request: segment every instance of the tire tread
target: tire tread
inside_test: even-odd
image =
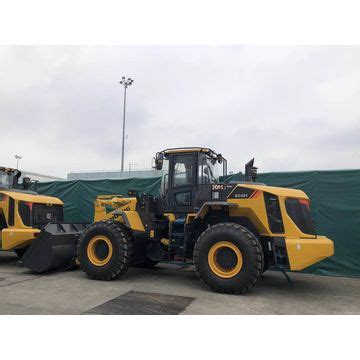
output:
[[[88,267],[80,261],[80,267],[87,275],[89,277],[96,280],[101,280],[108,281],[119,278],[122,275],[127,272],[128,268],[129,268],[132,254],[133,238],[131,231],[122,224],[117,222],[107,220],[105,221],[101,221],[90,224],[83,232],[80,237],[77,247],[78,258],[81,253],[81,247],[88,232],[104,228],[104,226],[113,233],[117,243],[117,245],[120,250],[120,254],[112,265],[110,269],[102,274],[100,273],[95,273]]]
[[[219,223],[205,230],[199,237],[194,248],[193,255],[196,273],[202,282],[209,288],[214,291],[226,294],[244,294],[252,288],[262,273],[264,258],[263,251],[260,243],[253,233],[246,228],[236,223],[226,222],[228,223]],[[251,250],[254,258],[255,265],[251,272],[250,278],[243,284],[232,288],[215,285],[207,280],[206,274],[204,274],[204,269],[199,268],[200,249],[210,232],[217,233],[215,232],[220,232],[225,228],[232,232],[241,233],[247,244]]]

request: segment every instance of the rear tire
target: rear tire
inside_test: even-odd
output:
[[[100,280],[113,280],[124,274],[128,270],[130,263],[132,251],[132,246],[133,240],[130,231],[123,225],[119,223],[111,221],[101,221],[89,225],[83,232],[79,240],[78,247],[78,255],[80,266],[90,278]]]
[[[264,266],[264,254],[260,243],[256,236],[243,226],[233,223],[220,223],[209,228],[202,233],[195,244],[194,251],[194,263],[196,272],[198,276],[211,290],[222,293],[233,294],[243,294],[253,287],[261,274]]]

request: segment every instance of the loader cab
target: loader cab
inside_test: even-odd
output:
[[[10,168],[0,167],[0,188],[5,189],[10,189],[15,188],[18,186],[18,182],[21,175],[21,173],[19,170]]]
[[[222,156],[207,148],[178,148],[174,149],[168,149],[156,154],[155,161],[155,168],[162,171],[162,177],[160,193],[160,198],[165,211],[177,214],[185,214],[197,211],[197,201],[198,195],[202,188],[206,188],[210,189],[211,184],[216,184],[221,182],[221,177],[226,175],[227,162]]]

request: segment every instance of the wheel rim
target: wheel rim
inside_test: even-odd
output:
[[[110,260],[112,256],[113,252],[113,247],[111,242],[109,238],[103,235],[99,235],[92,238],[89,242],[87,248],[87,254],[88,258],[93,265],[98,266],[103,266],[107,264]]]
[[[214,244],[210,249],[208,256],[208,262],[209,266],[213,273],[222,278],[231,278],[237,275],[241,270],[243,263],[243,258],[240,249],[234,244],[230,242],[226,241],[222,241]]]

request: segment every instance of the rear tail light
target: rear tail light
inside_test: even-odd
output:
[[[299,202],[300,204],[306,206],[310,211],[310,200],[308,199],[299,199]]]
[[[33,203],[29,202],[25,202],[25,203],[30,209],[30,211],[32,211]]]

